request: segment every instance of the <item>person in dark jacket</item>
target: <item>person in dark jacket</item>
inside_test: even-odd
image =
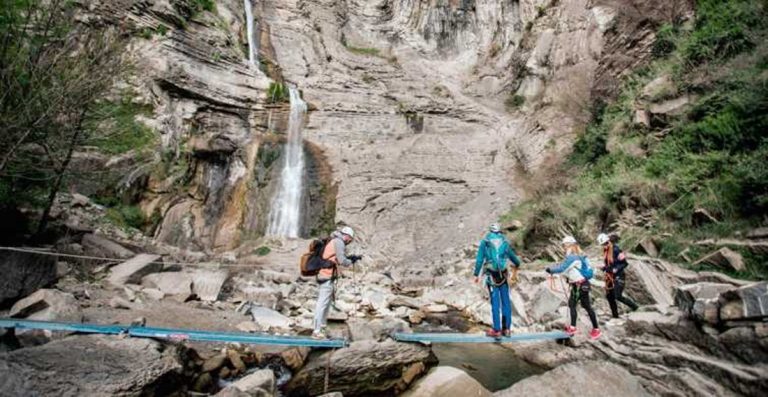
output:
[[[623,296],[623,292],[625,284],[625,270],[628,265],[625,254],[612,238],[603,232],[597,238],[598,242],[603,248],[604,266],[602,270],[605,272],[606,288],[606,297],[609,303],[613,318],[619,318],[617,301],[626,305],[633,311],[638,310],[638,305],[631,298]]]

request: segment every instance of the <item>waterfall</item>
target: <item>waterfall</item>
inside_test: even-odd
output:
[[[253,13],[253,9],[252,5],[251,0],[244,0],[244,6],[246,14],[247,30],[247,35],[249,51],[249,56],[248,61],[252,66],[256,66],[257,59],[258,53],[258,37],[254,37],[255,31],[255,23]]]
[[[283,166],[280,176],[280,182],[277,192],[272,201],[269,217],[269,222],[266,234],[271,236],[292,237],[298,237],[301,217],[301,200],[303,191],[304,163],[304,155],[301,134],[307,107],[296,88],[290,87],[289,91],[290,97],[290,114],[287,140],[283,152]]]

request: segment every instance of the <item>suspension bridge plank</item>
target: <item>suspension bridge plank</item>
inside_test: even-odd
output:
[[[133,337],[141,337],[174,340],[178,341],[185,340],[208,342],[239,343],[250,344],[338,348],[347,346],[348,342],[344,339],[315,339],[307,337],[232,332],[209,331],[174,328],[143,327],[137,326],[88,324],[84,323],[54,322],[6,318],[0,318],[0,328],[39,329],[55,331],[63,331],[85,333],[110,334],[118,334],[125,333]]]
[[[504,343],[525,341],[566,339],[571,337],[567,333],[560,331],[554,331],[550,332],[513,334],[507,337],[496,338],[488,337],[483,334],[440,333],[396,333],[392,335],[394,339],[402,342],[441,343]]]

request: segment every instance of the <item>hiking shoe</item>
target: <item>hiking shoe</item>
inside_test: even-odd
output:
[[[589,335],[592,340],[595,340],[599,338],[602,334],[601,330],[597,328],[593,328],[595,329],[592,329]]]
[[[486,331],[485,335],[488,337],[496,338],[500,338],[502,334],[501,333],[500,331],[492,329]]]
[[[576,334],[577,332],[577,328],[573,326],[569,325],[565,327],[565,332],[570,336],[572,336]]]
[[[507,329],[503,329],[505,330],[502,330],[502,335],[505,337],[509,337],[511,334],[511,330]]]
[[[314,339],[327,339],[327,336],[325,332],[316,330],[312,333],[311,337]]]

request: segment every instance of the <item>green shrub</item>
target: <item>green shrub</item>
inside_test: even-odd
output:
[[[380,50],[375,48],[356,47],[352,46],[345,46],[347,50],[348,50],[353,53],[363,55],[376,56],[380,56]]]
[[[509,111],[517,109],[524,105],[525,101],[525,97],[521,95],[513,94],[508,97],[505,101],[505,106]]]
[[[134,103],[132,95],[126,94],[118,101],[101,101],[93,112],[94,116],[87,124],[88,129],[94,132],[89,143],[97,147],[102,151],[109,154],[121,154],[133,150],[140,150],[149,147],[156,142],[157,136],[154,130],[137,120],[138,116],[151,114],[152,110],[150,107]]]
[[[271,251],[271,249],[269,247],[265,246],[261,246],[254,250],[254,254],[258,256],[264,256],[268,255]]]
[[[124,205],[118,205],[118,206],[107,209],[107,217],[116,224],[123,227],[130,227],[138,229],[142,229],[147,224],[147,220],[142,211],[138,206]]]
[[[284,103],[289,101],[289,90],[287,86],[283,83],[277,82],[273,82],[269,84],[268,93],[268,97],[267,99],[269,103]]]

